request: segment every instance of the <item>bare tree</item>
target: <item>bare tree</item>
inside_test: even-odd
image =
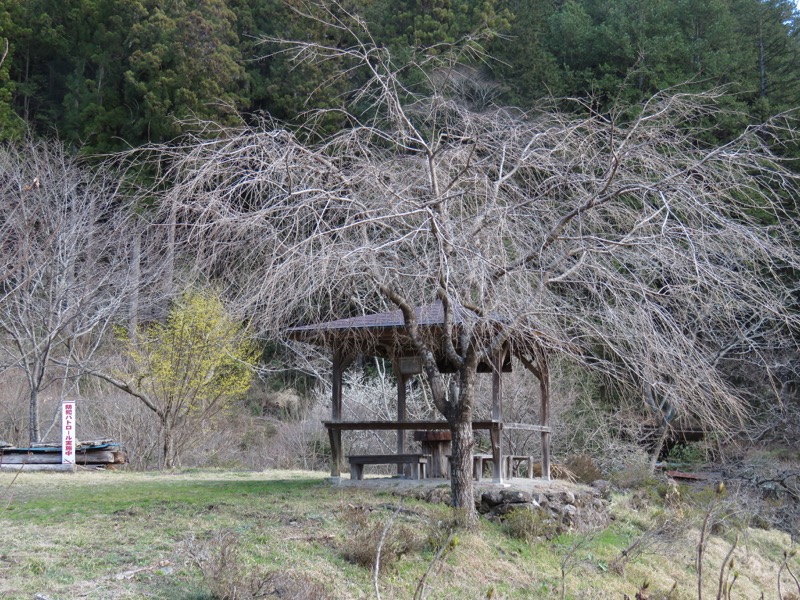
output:
[[[455,466],[452,487],[454,504],[472,515],[471,426],[477,365],[508,343],[530,359],[549,394],[547,358],[558,352],[657,397],[667,397],[672,411],[718,424],[745,417],[744,406],[715,369],[715,357],[727,339],[747,337],[749,323],[760,322],[760,331],[787,326],[797,318],[785,309],[792,293],[783,274],[798,266],[794,227],[783,207],[796,196],[797,180],[770,151],[769,144],[791,130],[778,122],[750,129],[723,146],[710,147],[695,136],[718,112],[715,93],[688,95],[673,91],[602,116],[588,110],[565,113],[553,108],[530,113],[500,108],[472,110],[454,94],[449,75],[461,56],[447,52],[419,64],[394,65],[389,51],[372,43],[362,22],[336,5],[317,7],[329,26],[350,32],[351,47],[329,47],[301,42],[288,45],[298,60],[339,60],[368,81],[352,98],[361,109],[349,128],[314,143],[270,124],[220,132],[216,139],[188,138],[184,146],[155,148],[155,160],[172,162],[165,208],[178,204],[182,222],[193,222],[184,239],[200,270],[227,283],[227,289],[275,336],[289,326],[384,308],[387,302],[403,310],[407,333],[421,356],[434,403],[451,425]],[[430,339],[416,320],[415,309],[438,299],[444,305],[444,339]],[[435,359],[440,343],[452,364],[458,365],[456,393],[449,394]],[[403,81],[422,81],[411,88]]]
[[[40,419],[41,392],[50,386],[59,386],[57,396],[63,398],[76,376],[83,372],[81,365],[94,355],[118,311],[125,303],[132,280],[129,244],[132,233],[131,213],[119,192],[119,180],[102,170],[88,171],[56,143],[29,141],[18,147],[8,145],[0,148],[0,197],[3,207],[0,225],[0,367],[18,369],[24,374],[29,390],[29,437],[31,442],[39,441],[42,433]]]

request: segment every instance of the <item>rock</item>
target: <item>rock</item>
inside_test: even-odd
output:
[[[537,503],[538,505],[543,506],[547,506],[548,504],[548,500],[546,495],[542,493],[535,493],[533,496],[533,501]]]
[[[519,503],[523,503],[527,504],[533,502],[533,497],[531,493],[523,491],[507,490],[502,490],[500,493],[502,503],[511,503],[515,504]]]
[[[566,504],[571,504],[569,505],[575,504],[575,495],[570,491],[564,491],[561,495],[561,500]]]
[[[451,504],[451,493],[449,488],[442,487],[438,487],[429,491],[426,496],[425,500],[431,503],[447,504],[447,505]]]
[[[566,525],[572,527],[575,523],[578,510],[574,505],[569,504],[565,504],[562,508],[562,522]]]
[[[604,480],[595,480],[591,485],[592,488],[598,492],[601,497],[608,499],[610,496],[612,489],[612,485],[610,481]]]
[[[496,506],[504,502],[503,496],[501,491],[497,490],[488,490],[482,494],[481,499],[482,504],[485,504],[489,506]]]

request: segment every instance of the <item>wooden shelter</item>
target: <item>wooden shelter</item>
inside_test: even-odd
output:
[[[422,372],[422,362],[406,332],[404,315],[401,310],[385,312],[290,328],[286,333],[290,339],[324,347],[330,351],[333,359],[332,378],[331,420],[324,422],[329,434],[332,454],[331,465],[331,477],[338,478],[343,460],[342,451],[342,431],[369,430],[397,430],[397,456],[406,456],[406,431],[429,432],[450,430],[446,420],[420,421],[408,421],[406,413],[406,389],[409,378]],[[549,378],[543,354],[538,359],[526,351],[527,346],[515,342],[513,340],[499,349],[490,364],[485,362],[478,365],[478,372],[492,374],[492,408],[490,420],[473,421],[473,429],[489,430],[491,442],[494,482],[503,483],[503,430],[520,429],[541,432],[542,456],[542,478],[550,479]],[[379,357],[390,360],[397,378],[398,411],[396,421],[343,420],[343,373],[359,355]],[[502,400],[502,374],[512,371],[512,355],[517,356],[525,367],[532,371],[540,381],[541,395],[539,424],[507,423],[503,420]],[[431,342],[430,348],[441,348],[440,340],[445,319],[443,305],[440,301],[415,309],[418,327]],[[457,371],[457,367],[449,362],[442,351],[436,355],[438,369],[444,373]],[[463,309],[454,311],[453,326],[458,326],[464,316]],[[402,467],[398,461],[398,473]]]

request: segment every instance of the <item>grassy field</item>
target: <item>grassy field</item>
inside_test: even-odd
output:
[[[633,598],[647,581],[646,597],[680,599],[697,598],[695,560],[700,527],[708,506],[716,500],[709,493],[667,507],[657,493],[641,492],[615,495],[610,507],[613,519],[604,531],[525,540],[512,536],[505,525],[482,520],[478,531],[450,534],[451,512],[446,506],[405,498],[377,490],[331,487],[322,473],[275,471],[263,472],[187,471],[164,473],[86,472],[71,475],[44,473],[0,474],[0,598],[31,600],[37,592],[54,600],[151,598],[189,600],[260,597],[303,598],[376,598],[372,567],[376,547],[383,536],[383,567],[376,582],[381,599],[412,599],[427,571],[423,595],[429,598],[560,598],[563,590],[566,598]],[[736,537],[733,598],[778,598],[777,573],[791,542],[784,533],[746,528],[744,516],[731,511],[719,518],[705,552],[704,598],[717,598],[720,568]],[[639,539],[643,540],[623,569],[618,568],[621,552]],[[652,536],[656,523],[671,523],[669,536]],[[785,577],[783,600],[799,590]],[[800,569],[797,556],[788,565],[797,573]]]

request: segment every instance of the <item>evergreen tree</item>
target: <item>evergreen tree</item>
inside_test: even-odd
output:
[[[564,90],[563,80],[555,57],[547,45],[549,33],[548,21],[555,11],[555,0],[511,0],[505,3],[505,7],[512,16],[508,33],[496,40],[492,47],[492,54],[495,60],[490,63],[492,71],[505,88],[503,99],[506,104],[528,107],[537,100],[549,95],[561,95]]]
[[[174,0],[168,3],[151,2],[147,16],[134,26],[130,38],[131,53],[125,73],[126,101],[137,106],[131,129],[131,140],[155,140],[173,137],[181,131],[180,119],[190,118],[228,120],[242,101],[236,90],[244,77],[238,46],[238,37],[234,28],[235,16],[228,8],[224,0],[200,0],[190,3],[183,0]]]

